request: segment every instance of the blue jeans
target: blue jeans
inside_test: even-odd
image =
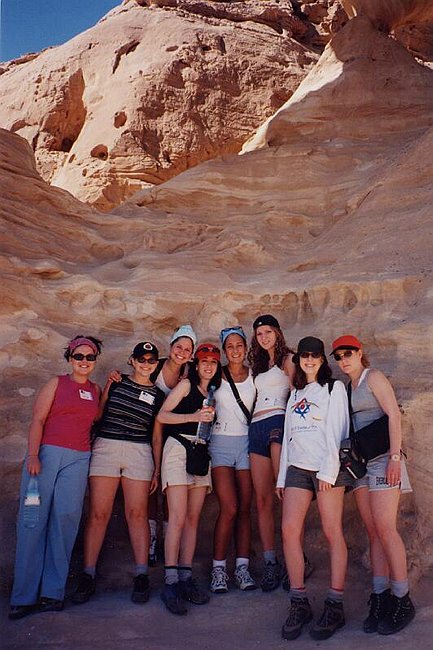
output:
[[[30,477],[25,460],[22,476],[20,494],[20,505],[17,524],[17,541],[14,584],[11,599],[11,606],[36,604],[39,596],[63,600],[71,556],[79,526],[87,481],[90,453],[51,445],[42,445],[40,451],[41,473],[37,476],[41,501],[38,524],[32,529],[24,526],[24,499]]]

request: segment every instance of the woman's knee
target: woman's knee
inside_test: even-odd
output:
[[[223,519],[231,524],[235,520],[237,513],[237,503],[233,501],[229,501],[227,502],[220,502],[220,511],[219,515],[220,519]]]
[[[125,517],[128,524],[132,524],[137,523],[144,524],[148,519],[148,514],[146,508],[136,508],[133,507],[125,509]]]
[[[256,502],[258,512],[268,511],[272,511],[273,505],[273,493],[260,493],[256,495]]]
[[[282,538],[285,543],[290,542],[300,541],[302,536],[302,527],[300,528],[296,525],[290,520],[282,521],[282,525],[281,529],[282,533]]]

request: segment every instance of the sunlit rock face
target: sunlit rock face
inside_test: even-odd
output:
[[[297,17],[290,5],[256,2],[226,4],[185,0],[181,2],[138,4],[134,1],[127,2],[113,10],[95,26],[63,45],[7,64],[0,71],[0,125],[25,137],[35,152],[38,169],[45,179],[103,210],[111,209],[138,189],[161,182],[198,163],[223,153],[236,152],[259,124],[287,100],[314,64],[323,45],[312,43],[315,32],[307,16]]]
[[[403,412],[404,438],[415,495],[405,498],[407,513],[403,525],[413,566],[425,566],[432,557],[433,487],[426,480],[431,462],[430,425],[433,413],[431,360],[432,316],[432,229],[433,73],[390,36],[376,29],[368,16],[358,15],[342,28],[327,46],[318,63],[287,102],[246,142],[241,155],[227,154],[194,167],[159,186],[139,192],[115,210],[102,216],[61,189],[51,187],[38,175],[30,146],[19,136],[0,130],[0,217],[3,236],[0,335],[2,442],[1,470],[8,478],[0,499],[7,544],[1,560],[6,576],[11,573],[17,481],[35,391],[52,375],[66,371],[61,351],[68,338],[80,332],[103,337],[105,346],[95,377],[102,383],[107,371],[115,366],[127,371],[126,359],[134,343],[151,337],[164,352],[173,327],[191,321],[201,338],[216,338],[220,328],[239,321],[251,333],[251,321],[262,311],[277,315],[292,347],[305,334],[319,335],[328,347],[335,336],[353,331],[364,343],[373,365],[383,369],[393,382]],[[362,538],[353,527],[348,533],[356,547]]]

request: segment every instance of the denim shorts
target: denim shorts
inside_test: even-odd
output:
[[[212,468],[222,466],[231,467],[237,470],[248,470],[250,466],[249,461],[248,448],[249,444],[248,435],[236,436],[214,434],[211,439],[209,449],[211,457],[211,464]]]
[[[251,423],[248,434],[249,440],[249,454],[253,453],[270,458],[270,444],[275,443],[282,444],[284,431],[284,414],[276,415]]]
[[[300,468],[290,465],[287,469],[285,484],[285,488],[298,488],[311,491],[315,494],[319,491],[319,480],[316,475],[318,471],[313,471]],[[348,472],[344,470],[340,470],[335,483],[332,487],[345,487],[346,492],[347,491],[353,490],[354,480]]]
[[[385,454],[368,461],[367,466],[367,472],[364,477],[355,481],[354,489],[356,490],[363,487],[368,487],[369,491],[377,491],[393,489],[400,489],[402,493],[411,492],[412,490],[410,483],[404,458],[401,459],[401,479],[400,484],[393,486],[389,485],[386,480],[386,469],[389,458],[389,454]]]

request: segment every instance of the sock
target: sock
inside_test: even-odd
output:
[[[402,581],[398,581],[392,580],[390,581],[391,585],[391,591],[393,595],[399,598],[401,598],[407,594],[409,590],[409,587],[408,580]]]
[[[236,568],[237,568],[242,565],[246,565],[248,569],[249,565],[249,558],[239,557],[237,557],[236,560]]]
[[[226,569],[226,560],[217,560],[213,559],[213,568],[217,567],[221,567],[225,569]]]
[[[170,585],[179,583],[178,582],[178,567],[176,566],[165,566],[164,569],[165,580],[165,584]]]
[[[303,600],[301,599],[307,598],[307,591],[304,586],[304,588],[300,588],[294,589],[296,588],[291,588],[289,592],[289,598],[292,599]]]
[[[184,582],[191,578],[192,576],[192,567],[188,566],[182,566],[178,568],[179,578],[180,581]]]
[[[137,576],[141,574],[143,574],[147,575],[148,573],[148,565],[146,564],[136,564],[135,567],[135,576]]]
[[[157,524],[156,520],[152,519],[149,519],[150,534],[151,538],[156,538],[157,534]]]
[[[343,599],[344,592],[345,591],[333,589],[331,586],[328,591],[327,598],[328,600],[332,600],[333,602],[342,603]]]
[[[263,556],[265,564],[272,563],[270,564],[275,564],[276,562],[276,554],[275,550],[271,550],[267,551],[264,551]]]
[[[96,567],[94,566],[87,566],[89,567],[84,567],[84,573],[88,574],[89,575],[93,578],[95,578],[96,574]]]
[[[381,594],[388,589],[389,589],[389,580],[388,576],[373,576],[373,593],[377,594]]]

